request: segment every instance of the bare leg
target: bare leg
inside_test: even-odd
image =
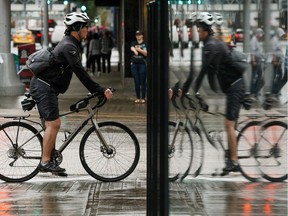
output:
[[[237,142],[235,130],[235,123],[236,122],[225,119],[225,121],[224,122],[227,134],[228,147],[230,151],[230,159],[233,161],[238,161],[237,150]]]
[[[50,160],[51,156],[51,153],[55,146],[56,140],[57,135],[61,125],[61,121],[59,117],[58,119],[57,119],[53,121],[46,121],[45,124],[46,127],[43,138],[43,147],[42,162],[46,162]]]

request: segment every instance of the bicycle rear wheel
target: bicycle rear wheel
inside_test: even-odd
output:
[[[261,140],[260,141],[257,150],[259,153],[259,157],[258,155],[257,159],[260,165],[260,169],[263,174],[263,178],[272,182],[278,182],[283,181],[287,179],[287,138],[288,140],[287,131],[287,125],[285,122],[277,121],[272,121],[262,126]]]
[[[180,180],[183,180],[189,173],[191,167],[193,155],[193,147],[192,140],[191,136],[187,127],[184,128],[183,124],[181,121],[177,129],[177,123],[169,121],[169,126],[168,130],[169,136],[169,146],[168,150],[169,168],[169,181],[175,181],[180,178]]]
[[[204,161],[204,144],[202,136],[199,128],[194,126],[192,126],[193,128],[190,133],[193,141],[193,154],[192,165],[190,170],[190,174],[191,172],[195,178],[196,177],[201,173],[202,166]]]
[[[140,148],[139,143],[135,135],[129,128],[124,125],[117,122],[111,122],[105,122],[99,123],[99,130],[105,141],[112,151],[108,152],[106,148],[102,144],[96,133],[95,128],[91,127],[84,135],[81,141],[79,151],[80,159],[83,166],[86,171],[94,178],[104,182],[110,182],[119,181],[127,177],[133,172],[137,165],[139,160],[140,154]]]
[[[41,159],[42,149],[42,137],[38,130],[32,126],[26,123],[22,122],[16,122],[11,121],[3,124],[0,128],[0,179],[9,182],[21,182],[26,181],[34,177],[38,172],[37,168],[39,163]]]
[[[243,127],[238,135],[237,140],[238,145],[237,150],[239,166],[240,166],[240,171],[244,177],[250,181],[254,182],[258,181],[262,178],[262,174],[259,168],[259,163],[255,156],[256,156],[256,150],[258,145],[260,130],[260,122],[256,121],[253,121],[248,123]]]

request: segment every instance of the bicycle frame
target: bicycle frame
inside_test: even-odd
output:
[[[110,150],[109,146],[103,137],[100,131],[99,130],[98,124],[97,122],[93,117],[97,111],[97,109],[93,110],[90,104],[88,104],[86,108],[79,110],[79,112],[81,112],[87,110],[88,112],[88,114],[86,116],[78,125],[69,135],[63,142],[61,146],[60,146],[58,150],[60,153],[64,151],[66,147],[70,144],[77,134],[87,125],[89,120],[91,120],[91,122],[95,129],[95,131],[102,144],[103,144],[108,151]],[[60,117],[62,117],[77,112],[75,111],[71,111],[61,114]]]
[[[92,109],[92,107],[90,103],[88,103],[86,107],[78,110],[76,111],[71,111],[60,114],[60,118],[69,115],[73,113],[78,112],[88,111],[88,113],[86,116],[78,125],[69,135],[63,142],[59,148],[58,150],[61,154],[72,141],[81,130],[87,125],[90,119],[93,126],[98,137],[105,148],[106,148],[108,152],[110,149],[109,145],[107,143],[99,130],[98,124],[96,120],[92,118],[96,113],[98,111],[97,107],[96,109]],[[8,116],[2,115],[0,117],[7,118],[11,118],[20,122],[24,120],[28,122],[36,124],[40,126],[41,128],[39,131],[37,128],[38,132],[38,133],[33,136],[26,142],[21,145],[23,146],[39,134],[45,131],[45,120],[41,117],[40,116],[41,123],[28,119],[31,115]]]

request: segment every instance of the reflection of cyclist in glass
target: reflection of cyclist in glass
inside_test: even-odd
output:
[[[41,162],[39,165],[39,171],[45,172],[60,173],[65,172],[65,169],[60,167],[51,160],[51,154],[55,146],[56,138],[61,125],[61,121],[59,117],[58,97],[59,93],[64,93],[68,88],[74,72],[78,78],[90,92],[99,92],[104,94],[108,100],[112,98],[112,93],[109,88],[104,88],[92,80],[82,65],[81,60],[81,41],[86,38],[88,31],[87,25],[90,20],[86,14],[74,12],[66,15],[64,23],[66,24],[67,28],[65,32],[65,36],[52,51],[55,58],[55,65],[63,65],[63,70],[58,70],[54,68],[49,69],[43,73],[38,74],[37,77],[34,76],[31,81],[30,89],[30,93],[36,102],[40,114],[45,120],[45,130],[43,138],[43,149]]]
[[[204,12],[198,16],[198,32],[200,40],[204,43],[202,59],[202,68],[194,84],[193,89],[197,93],[204,77],[207,74],[210,87],[215,91],[217,90],[216,83],[216,76],[220,85],[221,89],[226,95],[226,116],[224,122],[227,134],[228,145],[230,156],[230,160],[226,161],[226,165],[223,170],[223,174],[227,174],[231,172],[239,171],[237,151],[237,144],[235,130],[235,122],[239,116],[241,105],[245,92],[244,82],[242,75],[228,67],[231,60],[227,44],[213,37],[213,33],[212,26],[214,22],[213,17],[210,13]]]

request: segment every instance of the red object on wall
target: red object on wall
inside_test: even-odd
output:
[[[35,44],[29,44],[25,45],[22,45],[18,46],[18,55],[20,70],[21,68],[21,66],[25,65],[25,64],[27,60],[29,55],[30,55],[36,51]],[[23,70],[19,73],[20,79],[25,85],[27,90],[28,89],[30,88],[30,81],[33,76],[33,73],[29,70]]]

